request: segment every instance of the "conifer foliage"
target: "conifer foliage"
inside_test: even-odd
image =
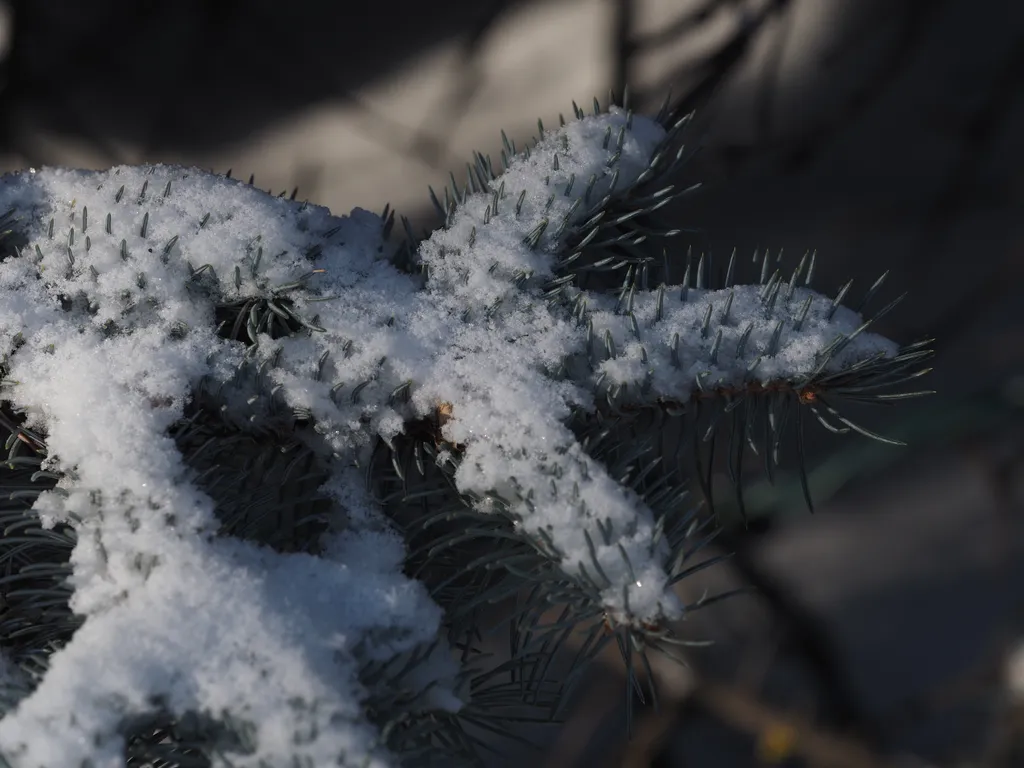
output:
[[[887,440],[845,415],[842,400],[888,404],[921,393],[901,390],[931,353],[928,340],[902,347],[868,330],[896,301],[865,317],[883,279],[852,301],[849,283],[831,297],[813,288],[814,254],[788,266],[764,252],[750,267],[735,253],[720,265],[675,244],[681,229],[663,219],[666,206],[697,188],[677,183],[688,149],[668,103],[654,119],[596,101],[519,149],[505,137],[501,163],[476,153],[464,183],[430,195],[445,224],[427,237],[394,243],[395,214],[354,210],[347,218],[216,174],[169,166],[120,167],[103,172],[31,170],[0,179],[0,432],[7,454],[0,470],[0,760],[13,768],[78,766],[476,765],[492,734],[508,734],[518,720],[555,721],[589,660],[611,642],[620,649],[633,693],[656,697],[648,654],[679,655],[678,620],[705,603],[685,605],[673,587],[711,562],[702,551],[717,527],[710,480],[717,440],[741,500],[745,460],[755,457],[771,474],[790,441],[804,479],[804,422]],[[484,653],[483,639],[497,611],[507,641],[503,654]]]

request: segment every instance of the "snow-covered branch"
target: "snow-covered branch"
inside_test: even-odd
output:
[[[608,409],[679,406],[710,392],[727,401],[774,387],[809,402],[825,396],[824,379],[863,369],[881,381],[906,360],[895,344],[863,330],[861,315],[811,290],[806,260],[788,281],[777,273],[755,285],[708,289],[705,278],[649,289],[632,265],[618,295],[583,289],[576,278],[583,269],[601,268],[593,249],[637,249],[644,239],[626,226],[674,197],[649,185],[669,172],[677,158],[674,127],[615,108],[549,130],[499,172],[479,157],[471,184],[440,203],[447,224],[416,247],[422,275],[408,274],[389,261],[384,219],[358,209],[342,218],[203,171],[162,166],[122,167],[101,173],[47,169],[2,178],[0,208],[12,233],[0,252],[0,396],[24,421],[9,424],[9,467],[35,465],[50,489],[20,492],[47,528],[73,531],[70,608],[83,623],[50,658],[38,685],[0,720],[0,751],[13,766],[122,765],[126,722],[161,714],[180,719],[194,714],[247,724],[247,740],[222,742],[232,765],[285,764],[297,755],[317,765],[386,765],[393,757],[380,745],[386,685],[374,687],[365,671],[415,658],[399,681],[409,694],[399,713],[460,711],[466,700],[459,663],[447,648],[443,614],[424,586],[402,573],[405,544],[362,480],[379,440],[393,447],[413,423],[446,414],[435,440],[436,454],[477,520],[512,521],[507,533],[534,547],[515,567],[547,569],[615,626],[653,628],[685,611],[672,590],[691,525],[671,536],[665,508],[680,509],[678,494],[654,510],[651,496],[627,485],[572,428],[572,421]],[[245,446],[276,440],[320,472],[319,534],[290,549],[225,534],[225,499],[264,466],[254,459],[231,469],[200,456],[228,439]],[[295,511],[296,502],[253,498],[254,518]],[[4,647],[15,666],[39,648]],[[611,204],[631,199],[636,213],[609,215]],[[26,517],[14,501],[0,509],[7,521]]]

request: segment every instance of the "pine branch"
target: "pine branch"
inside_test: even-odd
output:
[[[714,562],[697,557],[718,532],[710,483],[716,436],[729,423],[728,464],[739,494],[747,445],[773,470],[787,429],[810,413],[829,429],[883,439],[836,408],[841,399],[887,404],[915,394],[889,391],[919,376],[927,342],[903,347],[867,331],[895,302],[865,321],[859,312],[882,284],[881,278],[854,309],[809,287],[815,257],[807,255],[785,280],[779,258],[755,257],[760,282],[736,285],[735,253],[722,287],[711,287],[710,258],[671,248],[678,229],[659,219],[668,204],[696,190],[673,181],[689,155],[682,140],[689,118],[651,120],[595,101],[591,116],[581,111],[519,150],[507,137],[500,168],[480,153],[468,167],[468,183],[431,195],[446,225],[420,242],[408,229],[397,248],[387,245],[396,214],[355,211],[346,218],[209,173],[159,166],[92,172],[45,171],[4,177],[0,189],[4,241],[0,243],[2,389],[8,461],[0,480],[9,499],[2,508],[0,650],[17,671],[0,683],[0,751],[10,765],[157,758],[180,765],[342,761],[346,765],[476,763],[487,732],[509,735],[513,723],[556,720],[591,658],[613,642],[627,666],[627,696],[656,697],[646,656],[700,642],[672,635],[668,623],[727,596],[682,605],[673,586]],[[483,653],[486,613],[497,605],[509,638],[505,657]],[[692,473],[665,439],[679,433],[696,461]],[[686,259],[682,284],[666,285],[672,262]],[[570,658],[568,640],[575,632],[587,638]]]

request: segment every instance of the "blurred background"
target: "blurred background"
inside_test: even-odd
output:
[[[334,0],[0,0],[0,171],[48,165],[100,168],[123,163],[170,162],[228,171],[276,194],[285,189],[342,214],[357,206],[380,212],[388,202],[420,227],[435,225],[426,186],[443,187],[451,170],[461,182],[473,149],[499,156],[501,128],[520,143],[570,109],[629,84],[632,107],[654,113],[667,93],[696,110],[703,149],[686,172],[706,185],[673,212],[683,226],[702,228],[698,245],[716,255],[782,249],[793,258],[817,248],[816,286],[831,293],[850,277],[861,292],[887,270],[886,296],[910,295],[877,329],[903,342],[936,337],[935,371],[922,382],[938,395],[863,415],[861,423],[910,444],[906,449],[815,430],[809,460],[817,513],[806,514],[796,474],[778,473],[772,486],[755,467],[747,484],[752,525],[729,528],[720,545],[738,555],[685,584],[693,592],[754,585],[757,596],[737,596],[693,615],[682,632],[717,643],[687,651],[689,666],[659,665],[661,708],[637,707],[631,741],[626,738],[623,668],[616,652],[581,685],[564,725],[528,734],[541,744],[540,758],[502,747],[513,764],[564,766],[1024,766],[1024,670],[1010,675],[1024,635],[1024,5],[1018,0],[397,0],[357,4]]]

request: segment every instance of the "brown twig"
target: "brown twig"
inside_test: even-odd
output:
[[[816,726],[807,717],[778,711],[741,688],[722,683],[702,681],[693,694],[703,707],[723,722],[738,730],[761,739],[776,733],[782,737],[790,754],[801,757],[818,766],[833,768],[881,768],[888,763],[871,751],[860,741],[829,732]]]

